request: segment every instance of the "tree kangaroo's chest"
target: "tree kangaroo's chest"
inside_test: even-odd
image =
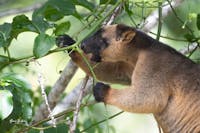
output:
[[[195,90],[193,90],[188,92],[187,95],[185,92],[184,94],[180,93],[170,97],[167,105],[165,109],[159,114],[154,114],[158,122],[161,126],[164,132],[165,133],[200,133],[200,86],[199,86],[195,88],[197,89],[196,90],[193,88],[192,87],[190,88]]]

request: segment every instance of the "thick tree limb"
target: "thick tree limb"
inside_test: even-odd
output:
[[[39,8],[44,4],[40,3],[38,4],[32,5],[28,7],[22,8],[12,9],[2,12],[0,12],[0,18],[7,16],[12,15],[23,13],[24,13],[28,12],[33,11]]]
[[[58,114],[56,113],[61,112],[67,109],[75,106],[77,101],[78,95],[80,94],[82,87],[84,83],[84,80],[83,80],[67,95],[64,99],[63,98],[61,102],[57,104],[53,111],[53,114]],[[83,95],[83,97],[89,94],[91,94],[92,91],[93,79],[90,77],[85,87],[86,89]]]
[[[71,80],[71,79],[75,73],[77,69],[77,67],[73,61],[71,60],[70,60],[67,65],[64,69],[59,78],[54,85],[48,96],[48,100],[50,108],[53,109],[57,103],[60,97],[60,94],[62,94],[68,84]],[[34,121],[36,122],[45,118],[49,116],[47,108],[45,104],[46,103],[43,103],[36,112],[37,112],[35,116],[34,117]]]

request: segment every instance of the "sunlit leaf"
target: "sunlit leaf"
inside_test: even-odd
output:
[[[56,21],[63,18],[64,17],[63,13],[59,11],[60,10],[55,7],[56,6],[48,5],[45,10],[44,13],[45,18],[50,21]]]
[[[32,21],[32,22],[39,32],[40,33],[44,33],[48,28],[52,28],[53,27],[50,23],[45,20],[44,19],[43,17],[39,15],[33,14]]]
[[[34,56],[38,58],[43,56],[48,53],[51,48],[55,45],[55,39],[46,34],[39,34],[36,38],[34,43],[33,54],[36,55]]]
[[[71,25],[69,21],[62,23],[57,26],[56,27],[55,34],[57,35],[61,35],[66,33],[69,29]]]
[[[18,15],[20,16],[17,16],[13,18],[12,27],[12,32],[11,30],[12,34],[12,38],[17,38],[17,37],[21,32],[30,31],[34,32],[38,32],[38,31],[32,23],[27,16],[23,15]]]
[[[5,23],[1,25],[0,26],[0,47],[5,47],[9,45],[10,41],[9,40],[10,36],[11,28],[12,27],[10,23]]]
[[[9,116],[11,113],[13,109],[13,102],[12,97],[13,97],[10,91],[6,90],[0,90],[0,120],[2,120]]]
[[[75,5],[79,5],[84,7],[90,10],[91,12],[93,10],[95,6],[93,6],[95,5],[87,0],[72,0],[72,1]]]
[[[50,0],[46,2],[41,8],[34,12],[38,12],[36,13],[39,14],[43,16],[45,16],[43,17],[50,21],[57,21],[61,19],[66,15],[72,15],[76,14],[76,10],[75,6],[71,0],[59,0],[59,2],[56,0]]]
[[[8,45],[6,44],[8,44],[3,32],[0,32],[0,47],[4,47]]]
[[[26,123],[30,121],[32,117],[32,110],[31,105],[32,101],[31,98],[32,92],[30,88],[31,87],[27,81],[21,76],[16,74],[12,74],[12,73],[10,74],[2,74],[0,78],[0,89],[2,90],[6,90],[12,93],[13,105],[13,110],[11,114],[5,119],[2,122],[0,119],[0,128],[2,132],[9,131],[10,131],[15,124],[9,121],[12,121],[21,120]]]
[[[10,23],[5,23],[2,25],[0,25],[0,31],[3,35],[4,33],[4,36],[6,39],[10,37],[10,34],[12,26]]]
[[[9,74],[4,74],[4,75],[0,77],[2,80],[6,80],[5,81],[14,83],[16,86],[22,87],[23,90],[27,90],[31,88],[31,87],[27,80],[21,76],[16,74],[11,74],[13,73]]]

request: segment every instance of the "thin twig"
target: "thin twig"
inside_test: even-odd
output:
[[[159,16],[158,21],[158,26],[157,35],[156,39],[159,41],[161,33],[162,27],[162,3],[160,2],[158,2],[158,18]]]
[[[160,35],[161,38],[169,39],[170,40],[176,41],[189,42],[185,39],[183,39],[175,38],[163,35]],[[149,33],[156,36],[157,34],[151,31]]]
[[[86,90],[86,86],[89,78],[89,76],[86,76],[84,80],[83,85],[78,98],[76,105],[76,109],[75,109],[72,123],[70,125],[70,129],[69,127],[70,133],[74,133],[75,132],[77,123],[79,111],[80,111],[81,101],[82,103],[83,96]]]
[[[49,105],[51,109],[53,109],[57,103],[60,97],[60,93],[61,95],[62,93],[65,89],[67,85],[71,80],[77,69],[77,66],[70,60],[69,62],[61,74],[59,78],[54,85],[51,90],[48,96]],[[37,112],[35,116],[34,117],[34,122],[36,122],[45,118],[49,115],[48,111],[47,110],[47,106],[46,108],[45,103],[43,103],[36,112]]]
[[[42,74],[40,73],[38,73],[38,82],[41,89],[42,96],[44,99],[45,104],[48,112],[49,113],[49,117],[50,117],[54,128],[55,126],[56,128],[56,123],[55,119],[52,115],[52,112],[49,105],[46,92],[45,91],[45,85],[44,81],[45,83],[44,79],[45,80]]]

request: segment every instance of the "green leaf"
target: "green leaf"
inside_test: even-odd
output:
[[[133,10],[132,12],[129,8],[129,4],[130,3],[126,2],[125,1],[124,8],[126,12],[129,16],[133,15]]]
[[[46,2],[42,7],[35,11],[36,13],[41,15],[45,17],[44,18],[50,21],[57,21],[61,19],[66,15],[72,15],[76,14],[76,10],[75,6],[71,0],[59,0],[59,2],[56,0],[50,0]]]
[[[2,25],[0,25],[0,32],[3,33],[5,38],[8,39],[10,36],[11,28],[12,30],[12,25],[9,23],[5,23]]]
[[[200,14],[197,14],[197,21],[196,24],[199,31],[200,29]]]
[[[39,34],[35,39],[33,51],[34,56],[37,58],[41,57],[47,54],[51,48],[55,45],[55,39],[46,34]]]
[[[65,15],[73,15],[76,11],[76,10],[75,6],[71,0],[59,0],[59,2],[56,0],[49,0],[49,4],[57,8],[59,11]]]
[[[106,4],[108,1],[109,0],[100,0],[100,4]],[[110,4],[114,4],[118,1],[116,0],[112,0],[108,3]]]
[[[0,47],[6,47],[8,44],[3,32],[0,32]]]
[[[29,81],[24,80],[26,79],[21,76],[16,74],[11,73],[9,74],[5,74],[2,76],[0,78],[1,79],[5,81],[14,83],[16,86],[21,87],[22,87],[23,91],[29,90],[31,87],[29,83],[27,82]]]
[[[2,25],[0,25],[0,47],[5,47],[9,46],[10,42],[9,40],[12,27],[13,26],[9,23],[5,23]]]
[[[22,104],[23,113],[22,117],[27,119],[31,119],[32,117],[32,109],[30,108],[31,106],[31,104]],[[26,98],[31,98],[29,96]],[[25,94],[27,94],[26,92]]]
[[[95,7],[94,4],[86,0],[72,0],[72,1],[75,5],[79,5],[84,7],[91,11],[93,11]]]
[[[11,92],[13,97],[13,110],[11,114],[5,119],[2,122],[0,119],[0,129],[2,129],[1,132],[12,132],[12,127],[16,124],[9,122],[12,120],[22,120],[26,122],[28,122],[31,120],[32,116],[32,110],[31,105],[32,101],[31,98],[32,92],[30,88],[30,86],[25,79],[21,76],[14,74],[10,73],[12,74],[7,74],[1,75],[0,80],[0,89],[3,90],[7,90]]]
[[[18,35],[22,32],[28,31],[35,32],[39,33],[39,32],[32,23],[27,16],[23,15],[18,15],[20,16],[17,16],[13,18],[12,27],[12,38],[17,38]]]
[[[193,42],[194,38],[195,39],[194,35],[190,34],[185,34],[184,36],[189,42]]]
[[[55,35],[61,35],[66,33],[69,29],[71,25],[69,21],[62,23],[57,26],[56,27],[55,31]]]
[[[62,19],[64,17],[63,13],[58,10],[55,6],[49,5],[48,5],[45,10],[44,13],[45,18],[50,21],[56,21]]]
[[[6,90],[0,90],[0,99],[1,97],[0,104],[0,120],[2,120],[9,116],[11,113],[13,109],[13,102],[12,97],[13,97],[10,91]]]
[[[33,14],[32,18],[32,22],[39,32],[39,33],[43,33],[48,29],[53,27],[53,25],[44,20],[43,16]]]

